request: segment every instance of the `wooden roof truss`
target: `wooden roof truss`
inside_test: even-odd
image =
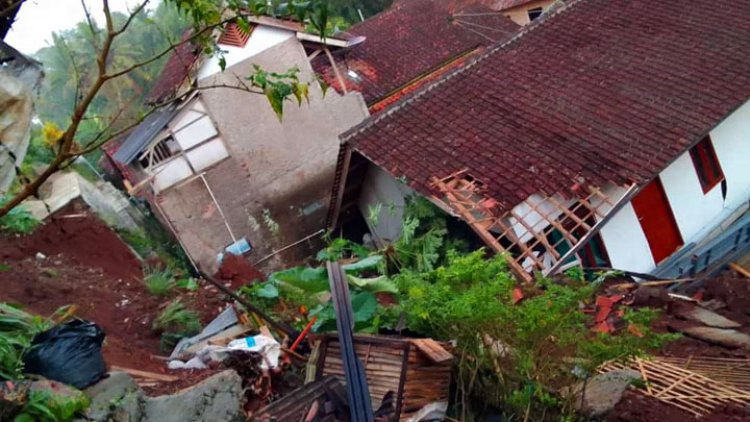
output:
[[[579,261],[577,253],[599,230],[620,207],[629,201],[635,191],[635,185],[626,186],[626,193],[618,200],[614,200],[595,186],[579,187],[577,197],[565,199],[559,195],[538,196],[534,194],[509,211],[502,212],[497,202],[486,194],[483,184],[463,170],[443,179],[433,178],[432,183],[442,194],[441,198],[433,198],[445,205],[468,224],[483,241],[496,252],[505,254],[511,269],[518,278],[526,282],[532,282],[536,271],[546,276],[555,273],[572,260]]]

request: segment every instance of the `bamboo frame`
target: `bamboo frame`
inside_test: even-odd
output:
[[[746,359],[730,360],[716,360],[712,358],[696,358],[696,360],[676,358],[657,358],[653,360],[646,360],[637,358],[629,362],[610,362],[599,368],[599,373],[605,373],[613,370],[632,369],[639,371],[647,384],[645,394],[698,416],[702,416],[710,413],[717,407],[733,404],[744,406],[750,404],[750,391],[738,388],[736,384],[721,381],[702,373],[686,368],[698,361],[705,372],[720,366],[724,366],[724,370],[734,371],[738,364],[745,367],[746,373],[750,373],[750,361]]]
[[[432,178],[432,186],[441,192],[442,197],[432,197],[462,218],[483,241],[496,252],[505,254],[512,272],[523,282],[533,282],[533,271],[541,271],[548,275],[553,269],[557,270],[570,255],[581,261],[575,253],[598,232],[602,225],[619,207],[625,196],[615,201],[595,186],[581,187],[577,197],[562,201],[555,195],[543,195],[540,201],[531,196],[509,210],[503,209],[488,195],[482,183],[470,176],[466,170],[462,170],[442,179]],[[566,242],[574,254],[562,254],[556,248]],[[554,242],[547,237],[555,230],[560,233],[561,239]],[[522,205],[528,209],[522,213],[514,210]],[[633,192],[634,185],[630,185],[625,192]]]

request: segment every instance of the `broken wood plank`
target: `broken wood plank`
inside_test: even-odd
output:
[[[134,377],[138,378],[142,378],[161,381],[166,382],[175,382],[181,378],[175,376],[145,371],[122,367],[113,365],[111,368],[112,371],[117,371],[126,373]]]
[[[430,358],[433,362],[438,363],[449,362],[453,360],[453,355],[444,349],[439,343],[432,339],[428,338],[422,339],[415,339],[411,341],[417,348]]]
[[[736,263],[730,263],[729,266],[730,268],[743,276],[747,278],[750,278],[750,271],[746,270],[745,268]]]

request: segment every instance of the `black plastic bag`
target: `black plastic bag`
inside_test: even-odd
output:
[[[106,377],[107,369],[101,351],[105,333],[99,326],[92,322],[76,319],[60,325],[34,336],[31,347],[24,357],[24,373],[41,375],[46,378],[64,383],[80,389],[87,387]]]

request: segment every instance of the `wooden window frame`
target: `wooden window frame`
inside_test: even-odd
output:
[[[714,148],[711,138],[709,134],[689,150],[690,156],[704,194],[708,193],[716,186],[720,184],[725,178],[724,174]]]

